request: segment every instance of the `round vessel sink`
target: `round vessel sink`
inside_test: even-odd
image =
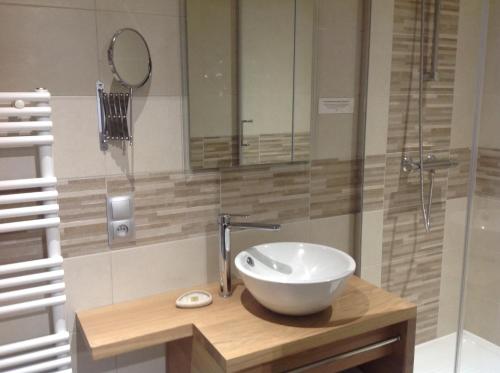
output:
[[[347,254],[337,249],[322,245],[294,242],[279,242],[253,246],[239,253],[235,259],[235,263],[247,289],[263,306],[277,313],[289,315],[306,315],[318,312],[329,307],[334,299],[341,293],[347,280],[354,272],[356,265],[354,260]]]

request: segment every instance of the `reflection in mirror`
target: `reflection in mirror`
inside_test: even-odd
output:
[[[309,160],[309,137],[311,122],[314,10],[314,2],[309,0],[216,0],[212,1],[196,0],[187,0],[187,70],[189,110],[190,156],[191,168],[210,168]]]
[[[137,88],[143,86],[147,81],[151,74],[152,67],[149,49],[145,40],[139,32],[133,29],[125,28],[116,32],[110,44],[108,51],[108,57],[109,63],[116,78],[120,83],[129,88]]]

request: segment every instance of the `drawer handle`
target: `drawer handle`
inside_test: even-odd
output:
[[[286,372],[289,373],[299,373],[306,372],[308,369],[320,367],[333,362],[337,361],[354,356],[359,354],[377,349],[400,341],[402,339],[398,336],[393,338],[365,346],[351,351],[333,356],[298,368]]]

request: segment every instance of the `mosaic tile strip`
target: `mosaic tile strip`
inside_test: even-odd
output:
[[[187,173],[167,173],[159,174],[138,175],[132,178],[120,177],[112,177],[107,179],[107,195],[119,195],[127,193],[134,193],[135,209],[136,239],[134,243],[113,245],[113,248],[120,248],[133,245],[142,245],[166,241],[170,241],[214,233],[216,229],[217,216],[219,212],[219,173],[211,173],[191,174]]]
[[[294,161],[306,161],[310,160],[310,146],[311,148],[310,139],[310,133],[296,133],[294,140]]]
[[[249,219],[257,221],[266,221],[283,223],[309,218],[309,188],[310,170],[308,164],[291,164],[289,165],[258,166],[236,170],[222,170],[221,175],[221,210],[228,213],[249,215]]]
[[[478,159],[476,183],[476,188],[475,192],[478,196],[500,199],[500,149],[486,148],[481,147],[478,151]]]
[[[13,263],[17,261],[23,261],[39,259],[44,257],[45,249],[45,236],[41,230],[33,230],[31,231],[25,231],[5,233],[0,234],[0,265]],[[0,206],[2,209],[6,209],[33,206],[33,203],[13,203]],[[38,192],[42,189],[36,188],[23,190],[21,189],[14,191],[0,191],[0,195],[15,193],[32,192]],[[12,218],[2,218],[0,223],[6,223],[13,222],[20,219]],[[39,217],[36,216],[22,218],[25,220],[32,220]]]
[[[310,218],[315,219],[341,215],[360,211],[361,197],[360,191],[361,181],[361,162],[357,160],[346,160],[328,159],[326,160],[316,160],[312,162],[311,169],[311,197]]]
[[[241,149],[241,165],[256,165],[260,163],[260,141],[259,136],[245,136],[244,145]]]
[[[292,159],[292,134],[264,134],[259,136],[259,153],[260,163],[267,164],[265,163],[286,162],[290,162]]]
[[[60,206],[60,210],[59,215],[61,219],[61,224],[60,228],[61,236],[61,245],[63,256],[68,257],[91,254],[108,250],[107,222],[106,213],[106,186],[105,177],[100,178],[59,180],[57,188],[59,192],[59,197],[58,202]]]
[[[469,173],[471,153],[469,148],[450,149],[450,158],[459,164],[449,169],[448,176],[448,185],[447,198],[450,199],[467,197],[469,177]]]
[[[95,178],[60,180],[58,184],[61,224],[61,243],[63,255],[69,257],[92,254],[109,250],[107,232],[106,195],[135,194],[136,241],[130,243],[114,245],[116,249],[212,234],[216,231],[216,219],[219,211],[248,214],[255,221],[277,221],[283,223],[318,217],[334,216],[359,212],[360,161],[323,160],[314,162],[314,176],[308,163],[256,166],[223,170],[219,172],[179,173],[158,173],[137,175],[133,177],[115,176]],[[26,259],[42,257],[44,249],[43,233],[35,230],[2,236],[0,244],[3,262],[18,260],[20,256]]]
[[[45,233],[41,230],[32,230],[30,231],[26,231],[0,234],[0,265],[29,260],[41,259],[45,257]]]
[[[238,138],[234,136],[222,136],[218,137],[194,137],[190,138],[190,163],[192,169],[205,169],[235,166],[239,164],[238,158],[239,158]]]
[[[309,160],[310,154],[310,133],[296,133],[293,139],[291,133],[285,134],[274,134],[246,135],[244,141],[245,146],[241,148],[242,154],[241,165],[254,165],[263,164],[284,163],[292,161],[292,142],[293,140],[294,157],[294,161],[305,161]],[[235,167],[240,164],[239,155],[238,136],[222,136],[220,137],[195,137],[190,139],[190,162],[192,169],[202,169]]]
[[[371,156],[367,156],[364,161],[363,182],[363,211],[369,211],[380,210],[383,208],[384,194],[385,165],[386,161],[386,155],[373,155]]]

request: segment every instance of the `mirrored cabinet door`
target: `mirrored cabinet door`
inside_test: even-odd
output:
[[[186,28],[188,119],[189,127],[190,165],[192,169],[230,167],[245,165],[284,163],[309,160],[309,143],[312,112],[314,8],[314,0],[217,0],[213,1],[187,0],[186,5],[187,24]]]

